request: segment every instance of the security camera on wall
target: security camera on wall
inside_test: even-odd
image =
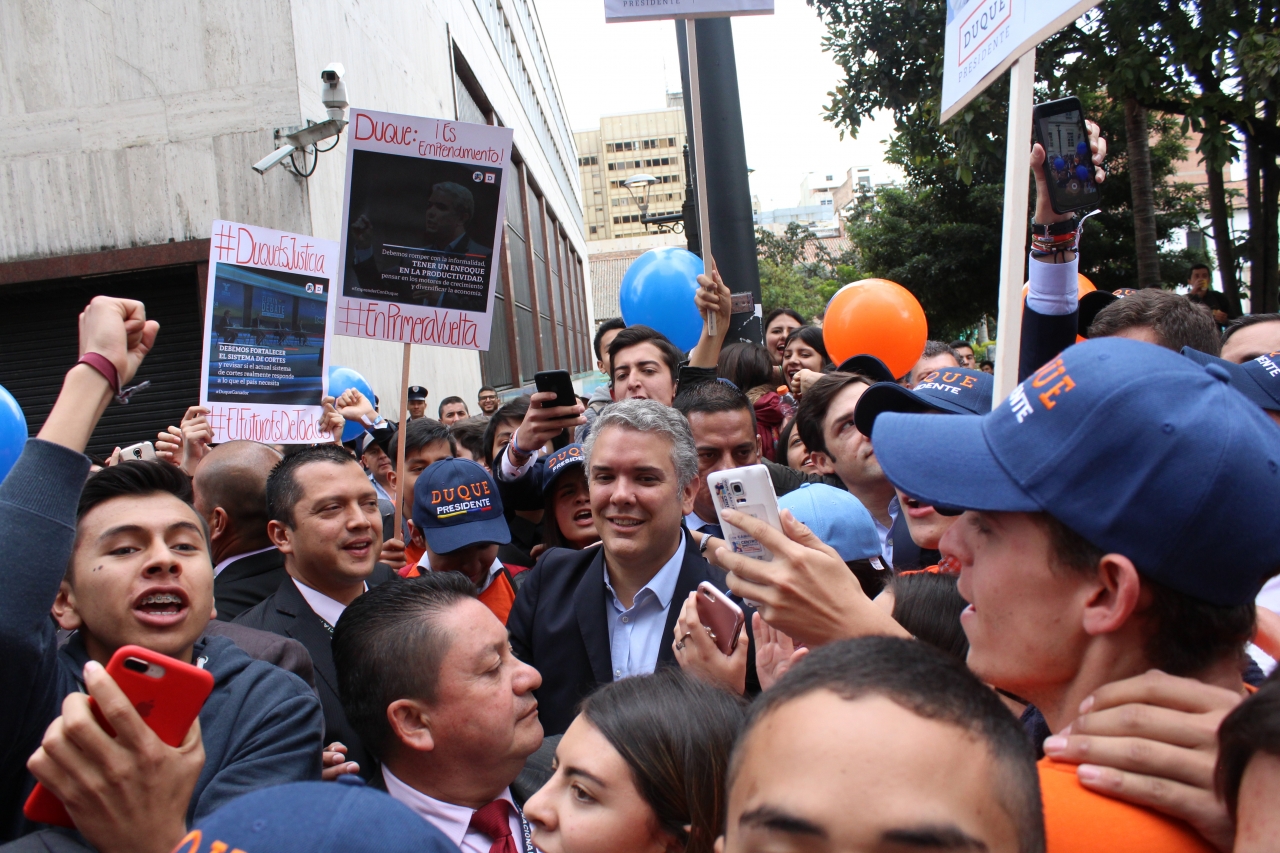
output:
[[[342,79],[345,75],[345,70],[343,64],[334,62],[329,65],[321,71],[322,84],[321,99],[331,119],[339,120],[343,119],[348,105],[347,93]]]
[[[339,136],[347,124],[345,114],[349,103],[344,82],[345,68],[341,63],[334,62],[325,67],[321,72],[322,85],[321,98],[328,115],[327,120],[317,123],[308,120],[307,126],[281,129],[275,131],[277,149],[251,167],[261,175],[282,162],[288,162],[288,170],[305,179],[314,173],[319,154],[333,149],[337,144],[337,140],[323,149],[315,144],[326,139]],[[303,156],[301,166],[293,156],[299,153]],[[311,154],[310,169],[306,168],[308,154]]]

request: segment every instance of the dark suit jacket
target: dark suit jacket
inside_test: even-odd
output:
[[[229,639],[252,658],[267,662],[299,676],[315,691],[314,667],[310,654],[302,643],[288,637],[234,623],[213,620],[206,627],[204,636],[223,636]]]
[[[544,681],[535,693],[545,734],[562,734],[572,722],[578,702],[596,688],[613,680],[604,578],[603,546],[577,551],[558,548],[549,549],[540,558],[517,593],[507,624],[511,646],[516,657],[538,669]],[[708,564],[691,541],[686,544],[684,558],[671,601],[656,664],[658,668],[677,665],[672,645],[675,625],[685,598],[704,580],[728,593],[724,572]],[[748,693],[758,692],[752,648],[748,662]]]
[[[286,577],[275,592],[260,603],[235,619],[235,624],[255,628],[298,640],[310,653],[315,670],[317,691],[321,701],[325,722],[324,744],[339,741],[348,747],[347,759],[359,763],[361,776],[369,777],[374,771],[373,762],[348,722],[339,699],[337,675],[331,648],[332,638],[316,614],[307,603],[291,578]],[[373,587],[395,576],[394,572],[383,564],[377,564],[367,583]]]
[[[228,622],[261,602],[277,590],[283,580],[288,577],[284,567],[283,556],[276,548],[267,551],[239,559],[231,563],[214,579],[214,594],[218,620]]]

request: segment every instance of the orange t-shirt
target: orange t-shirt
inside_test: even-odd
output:
[[[1057,762],[1047,757],[1038,762],[1046,832],[1046,853],[1187,853],[1213,853],[1214,848],[1184,822],[1157,812],[1094,792],[1081,785],[1076,774],[1076,765]]]

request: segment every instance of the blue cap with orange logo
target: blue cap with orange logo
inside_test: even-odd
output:
[[[1229,384],[1264,410],[1280,412],[1280,353],[1268,353],[1240,364],[1235,363],[1204,353],[1187,346],[1182,349],[1181,353],[1202,366],[1217,365],[1230,376]]]
[[[582,445],[578,443],[572,443],[539,460],[541,468],[539,481],[542,494],[545,496],[553,486],[557,478],[563,473],[574,466],[581,466],[585,464]]]
[[[448,458],[432,464],[420,475],[415,485],[412,518],[415,525],[421,529],[431,552],[445,554],[476,544],[508,544],[511,538],[496,484],[484,467],[468,459]]]
[[[911,390],[891,382],[877,383],[866,390],[858,401],[855,411],[855,426],[865,435],[870,436],[877,417],[883,412],[924,413],[936,412],[978,415],[991,411],[994,382],[992,375],[978,370],[957,367],[934,370],[924,375]]]
[[[1007,399],[981,418],[946,418],[885,412],[872,431],[877,458],[891,484],[935,507],[1002,512],[1046,512],[1099,548],[1127,556],[1144,576],[1190,596],[1222,607],[1248,604],[1280,563],[1280,538],[1258,515],[1258,508],[1280,504],[1280,431],[1260,409],[1229,386],[1229,373],[1215,366],[1205,368],[1163,347],[1121,338],[1100,338],[1072,346],[1019,385]]]

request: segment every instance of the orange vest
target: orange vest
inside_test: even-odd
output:
[[[526,567],[512,566],[503,563],[503,570],[497,574],[487,588],[478,595],[478,599],[489,608],[505,626],[515,600],[516,592],[510,576],[526,570]],[[422,558],[420,554],[400,570],[401,577],[409,578],[422,576],[416,561]],[[407,545],[406,558],[409,550]]]
[[[1047,757],[1038,762],[1046,835],[1046,853],[1213,853],[1214,848],[1183,821],[1094,792],[1081,785],[1076,774],[1077,765],[1057,762]]]

